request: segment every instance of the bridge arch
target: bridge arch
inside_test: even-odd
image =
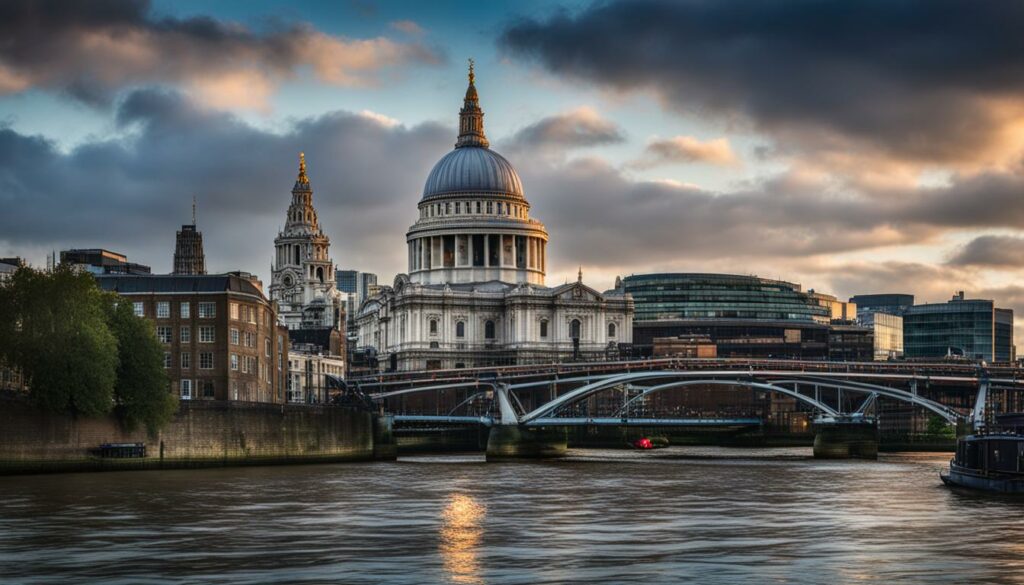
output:
[[[904,390],[869,383],[834,380],[828,380],[812,377],[803,379],[772,380],[776,384],[810,384],[868,394],[875,394],[917,405],[927,409],[941,417],[949,423],[953,425],[967,417],[947,406]]]
[[[644,389],[642,393],[627,401],[614,415],[619,415],[628,409],[629,405],[652,394],[667,390],[683,387],[701,385],[740,386],[775,392],[790,396],[813,407],[830,416],[837,417],[842,415],[842,413],[819,401],[814,398],[784,387],[769,383],[740,380],[687,380],[662,384]]]
[[[552,414],[565,406],[587,398],[599,392],[626,382],[679,376],[679,372],[649,372],[620,375],[586,385],[561,396],[520,417],[519,422],[526,423]],[[745,386],[788,395],[808,404],[831,416],[840,416],[839,412],[825,404],[791,389],[767,383],[750,380],[702,380],[698,379],[672,382],[647,389],[646,393],[653,389],[665,390],[670,388],[697,385],[718,385]]]

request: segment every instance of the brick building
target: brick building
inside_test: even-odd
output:
[[[278,325],[276,306],[263,295],[261,283],[248,273],[234,272],[216,275],[99,275],[96,280],[103,289],[114,292],[131,301],[136,314],[153,320],[158,338],[165,347],[164,364],[171,381],[171,388],[186,400],[221,400],[284,403],[288,364],[288,335],[286,329]]]

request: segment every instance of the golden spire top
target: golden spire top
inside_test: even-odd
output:
[[[309,181],[306,172],[306,164],[304,156],[304,152],[300,152],[300,158],[298,179],[297,179],[299,183],[309,183]]]
[[[468,78],[469,82],[465,95],[463,107],[460,111],[460,133],[455,147],[472,146],[488,148],[489,144],[483,131],[483,113],[479,105],[479,99],[475,84],[475,62],[471,57],[468,61]]]

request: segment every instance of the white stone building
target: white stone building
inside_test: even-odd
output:
[[[631,344],[633,307],[632,296],[614,291],[601,293],[583,284],[581,273],[576,282],[550,288],[545,286],[547,232],[543,224],[529,215],[530,208],[517,172],[504,157],[490,149],[483,128],[483,118],[471,68],[455,149],[440,160],[429,174],[419,205],[419,218],[407,233],[409,273],[397,275],[393,287],[382,287],[381,292],[363,302],[356,318],[359,348],[375,347],[381,369],[410,370],[556,362],[575,358],[596,359],[617,354],[619,344]]]
[[[319,225],[316,211],[312,203],[312,189],[307,175],[304,155],[300,154],[299,174],[292,191],[292,200],[287,212],[285,227],[275,239],[275,255],[271,268],[272,278],[270,288],[271,299],[279,302],[279,313],[282,323],[291,330],[298,329],[343,328],[347,296],[336,288],[334,263],[329,254],[330,241]]]
[[[326,354],[313,347],[305,347],[299,344],[289,349],[288,374],[286,385],[286,400],[292,403],[325,403],[329,401],[331,390],[338,381],[344,379],[346,370],[345,357]]]

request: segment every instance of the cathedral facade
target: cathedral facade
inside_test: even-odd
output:
[[[312,200],[313,192],[307,173],[304,155],[300,154],[299,174],[292,190],[292,199],[287,212],[285,226],[275,239],[275,254],[271,267],[272,279],[270,287],[270,298],[278,302],[280,319],[289,330],[343,329],[345,320],[344,308],[347,298],[336,287],[334,263],[330,256],[330,240],[321,228]]]
[[[407,232],[408,274],[398,274],[392,287],[383,287],[379,294],[363,302],[356,317],[359,347],[376,349],[381,368],[395,370],[441,369],[602,358],[617,352],[620,344],[631,344],[633,307],[632,296],[614,291],[601,293],[583,284],[581,273],[575,282],[556,287],[545,287],[548,233],[543,223],[532,217],[518,173],[504,157],[489,148],[471,66],[455,149],[443,157],[429,174],[418,207],[419,217]]]

